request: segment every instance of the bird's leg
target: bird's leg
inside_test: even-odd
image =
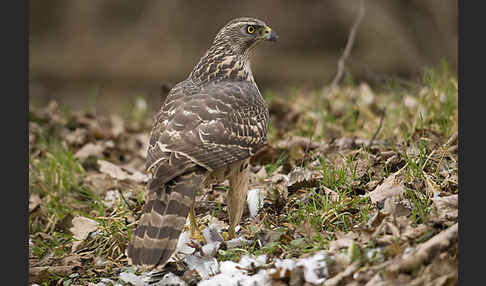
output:
[[[204,239],[199,229],[199,227],[196,220],[195,213],[195,202],[194,202],[189,212],[190,224],[189,223],[190,237],[192,239],[199,241],[197,242],[205,240]]]
[[[228,201],[228,206],[229,224],[230,222],[229,231],[229,239],[235,238],[235,227],[239,224],[245,205],[247,195],[248,191],[249,175],[249,160],[245,160],[244,162],[235,166],[235,169],[233,169],[229,178],[230,188],[227,199]]]

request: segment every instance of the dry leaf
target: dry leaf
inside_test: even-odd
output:
[[[319,180],[323,177],[321,171],[312,171],[307,168],[297,167],[290,172],[287,187],[290,191],[293,191],[302,188],[315,187],[319,185]]]
[[[426,233],[429,229],[430,228],[426,225],[422,224],[415,226],[417,227],[412,227],[409,223],[402,232],[401,237],[406,238],[410,240],[413,240],[421,236]]]
[[[343,248],[347,248],[351,246],[357,237],[356,233],[352,232],[349,232],[345,234],[340,233],[336,233],[336,235],[337,239],[330,242],[329,247],[329,251],[333,252],[337,252],[339,249]]]
[[[40,205],[41,201],[40,197],[36,194],[31,194],[29,198],[29,212],[31,212],[37,208]]]
[[[30,267],[29,270],[29,284],[34,283],[41,283],[45,281],[51,276],[55,274],[59,276],[67,276],[71,274],[72,274],[74,266],[75,267],[77,266],[73,265],[71,266],[48,266]]]
[[[403,203],[404,200],[399,201],[398,196],[393,196],[386,199],[385,200],[383,210],[384,213],[393,215],[395,217],[405,216],[409,215],[411,211],[410,207]]]
[[[88,135],[88,131],[84,128],[76,128],[74,131],[70,132],[64,136],[65,140],[70,144],[75,145],[81,145],[85,143],[87,139]]]
[[[98,163],[100,167],[100,172],[105,173],[114,178],[120,180],[125,180],[129,178],[129,175],[125,172],[120,167],[109,162],[104,160],[98,160]]]
[[[262,179],[264,179],[268,177],[268,175],[266,171],[265,167],[261,167],[259,171],[256,174],[257,178]]]
[[[299,183],[305,181],[309,181],[311,178],[311,172],[309,169],[300,167],[296,167],[295,169],[290,172],[289,177],[288,187],[292,186],[297,183]]]
[[[327,187],[323,186],[322,185],[322,189],[324,192],[328,197],[331,203],[332,202],[337,202],[339,199],[339,194],[335,191]]]
[[[70,230],[73,234],[73,237],[78,241],[74,241],[73,244],[72,251],[74,252],[79,246],[82,242],[82,241],[86,239],[90,233],[96,231],[98,227],[99,223],[91,219],[85,217],[77,216],[73,218],[72,222],[73,226]]]
[[[112,178],[106,174],[100,173],[90,173],[85,177],[84,181],[93,187],[93,190],[98,191],[105,191],[110,189],[114,187],[115,186]]]
[[[103,156],[103,151],[104,153],[105,148],[103,145],[99,144],[95,144],[90,142],[85,145],[74,154],[74,157],[81,160],[86,158],[90,156],[101,157]]]
[[[255,234],[255,238],[257,238],[263,246],[266,246],[268,243],[278,241],[282,237],[282,233],[280,232],[263,228],[265,229],[261,229],[258,233]]]
[[[379,210],[368,220],[367,224],[368,228],[375,228],[382,224],[383,220],[388,216],[381,211]]]
[[[438,218],[441,222],[453,220],[457,220],[458,216],[458,195],[450,195],[452,196],[440,197],[432,198],[433,204]]]
[[[391,197],[395,197],[404,193],[405,189],[401,183],[396,177],[398,172],[394,173],[384,180],[382,184],[378,186],[371,192],[367,194],[371,199],[373,203],[381,202],[383,200]]]
[[[148,182],[149,176],[142,173],[136,170],[128,170],[128,168],[123,168],[104,160],[97,160],[100,167],[100,172],[107,174],[112,177],[118,180],[130,180],[136,182]]]
[[[115,203],[121,199],[120,194],[118,190],[111,190],[106,192],[104,200],[102,201],[103,203],[106,207],[111,209],[115,204]]]

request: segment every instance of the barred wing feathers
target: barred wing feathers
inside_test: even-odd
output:
[[[147,169],[152,172],[152,178],[148,185],[148,200],[142,211],[142,217],[127,250],[130,263],[150,268],[165,264],[174,251],[180,234],[184,226],[186,218],[195,198],[195,193],[202,188],[202,184],[210,172],[247,158],[254,154],[263,144],[268,128],[268,110],[256,86],[251,82],[221,82],[208,84],[198,89],[192,89],[178,85],[171,91],[154,123],[147,158]]]
[[[163,108],[161,114],[166,115],[161,117],[158,133],[152,135],[153,141],[149,150],[147,166],[150,170],[156,161],[161,159],[159,154],[167,152],[176,152],[188,158],[193,162],[211,171],[250,157],[263,145],[268,129],[268,110],[257,88],[252,82],[227,82],[211,83],[203,87],[197,92],[184,97],[170,97],[166,103],[173,106],[167,109]]]

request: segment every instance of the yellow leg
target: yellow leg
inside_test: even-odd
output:
[[[190,232],[190,237],[198,241],[204,241],[203,235],[201,233],[198,226],[195,215],[195,209],[194,211],[195,205],[193,205],[190,210],[189,214],[190,222],[189,228]]]
[[[247,195],[248,191],[249,175],[249,168],[248,170],[249,161],[247,160],[236,166],[232,173],[229,179],[230,185],[230,189],[228,193],[228,206],[229,224],[230,222],[229,231],[229,239],[235,238],[235,227],[239,224],[245,205]]]

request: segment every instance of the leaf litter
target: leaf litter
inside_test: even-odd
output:
[[[378,107],[385,97],[364,84],[357,88],[344,88],[323,100],[327,123],[307,101],[289,105],[288,101],[276,100],[269,103],[273,122],[279,122],[278,132],[269,135],[269,143],[252,158],[252,171],[246,209],[234,240],[227,239],[228,222],[224,197],[227,183],[216,185],[197,196],[197,220],[204,238],[200,241],[191,238],[187,229],[179,239],[177,250],[164,270],[159,273],[138,272],[127,265],[125,249],[141,211],[145,184],[149,178],[143,167],[151,120],[149,116],[135,123],[115,115],[104,117],[85,112],[71,112],[64,116],[54,101],[44,108],[30,108],[31,120],[29,124],[29,172],[35,172],[35,160],[43,160],[47,151],[42,138],[57,137],[83,167],[80,178],[66,197],[56,197],[32,185],[29,200],[30,220],[39,224],[29,235],[30,263],[30,282],[39,284],[56,275],[58,281],[71,281],[72,285],[346,285],[386,285],[393,284],[428,285],[454,285],[457,281],[457,222],[458,218],[457,153],[457,132],[447,133],[431,120],[428,127],[410,124],[402,118],[396,124],[385,121],[381,137],[368,146],[379,116]],[[401,102],[390,99],[387,110],[406,108],[410,118],[418,110],[430,109],[423,120],[427,120],[434,112],[424,99],[433,89],[407,94]],[[58,198],[65,204],[75,204],[70,216],[59,216],[48,212]],[[92,197],[72,197],[75,193],[86,189],[94,191]],[[72,238],[59,236],[63,230],[72,234]],[[42,174],[38,180],[45,184],[49,178]],[[59,245],[47,246],[55,241],[60,241]]]

